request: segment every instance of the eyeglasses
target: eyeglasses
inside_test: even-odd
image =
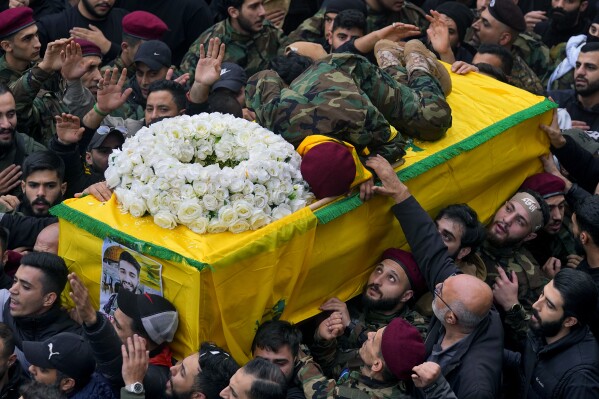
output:
[[[448,304],[447,302],[443,300],[442,295],[441,297],[443,287],[443,283],[440,283],[439,285],[434,288],[434,295],[453,313],[457,320],[457,315]]]
[[[104,125],[102,125],[98,127],[97,132],[98,134],[103,135],[109,134],[110,132],[115,131],[115,130],[120,132],[124,135],[128,134],[128,129],[124,126],[120,126],[112,127]]]

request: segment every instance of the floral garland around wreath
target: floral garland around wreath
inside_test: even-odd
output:
[[[220,233],[228,230],[234,233],[258,229],[303,207],[315,199],[300,173],[301,156],[281,137],[255,123],[219,113],[169,118],[143,128],[125,142],[120,150],[113,151],[105,175],[108,186],[113,188],[122,211],[139,218],[149,212],[158,226],[171,229],[182,223],[196,233]]]

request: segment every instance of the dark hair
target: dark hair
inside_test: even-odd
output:
[[[33,172],[48,170],[56,172],[59,180],[64,182],[65,168],[63,160],[54,151],[39,151],[31,154],[25,158],[22,168],[23,173],[21,179],[26,180]]]
[[[494,44],[483,44],[478,48],[477,53],[484,54],[491,54],[496,56],[501,60],[502,70],[506,76],[510,76],[512,72],[514,60],[512,55],[509,50],[502,46]]]
[[[208,342],[202,342],[199,352],[199,366],[201,370],[195,378],[192,388],[192,392],[196,392],[203,393],[206,399],[219,399],[221,391],[229,385],[230,378],[237,372],[239,366],[233,358],[226,351],[212,343]]]
[[[134,266],[138,273],[139,274],[141,267],[139,263],[130,252],[126,251],[123,251],[119,256],[119,262],[122,261],[129,263]]]
[[[19,392],[21,396],[25,399],[66,399],[66,396],[57,387],[46,385],[42,383],[32,380],[19,388]]]
[[[159,91],[166,91],[170,92],[176,105],[178,112],[186,108],[186,92],[184,87],[180,84],[174,81],[162,79],[151,83],[148,89],[148,97],[152,92]]]
[[[460,223],[463,227],[464,231],[460,241],[461,241],[460,249],[468,247],[472,248],[472,252],[475,252],[485,239],[486,231],[482,223],[478,220],[478,216],[475,210],[470,207],[466,204],[452,204],[440,210],[435,219],[436,222],[443,218],[446,218]]]
[[[32,267],[39,269],[43,273],[42,284],[44,295],[52,292],[56,293],[57,298],[54,304],[56,306],[60,306],[61,301],[60,296],[65,287],[67,282],[68,270],[64,261],[60,256],[46,252],[38,252],[34,251],[24,255],[21,259],[21,265]]]
[[[332,29],[333,33],[336,29],[340,28],[349,30],[355,28],[360,29],[364,34],[367,30],[366,17],[362,12],[352,9],[348,9],[339,12],[333,21],[333,25]]]
[[[222,4],[226,14],[228,15],[227,11],[229,7],[233,7],[237,9],[241,9],[242,5],[244,4],[245,0],[222,0]]]
[[[122,37],[122,41],[127,43],[130,47],[133,47],[137,45],[143,41],[142,39],[123,32]]]
[[[572,268],[562,268],[555,276],[553,280],[554,288],[561,294],[563,301],[564,317],[576,317],[580,326],[584,326],[592,321],[595,311],[595,305],[597,302],[598,292],[593,280],[589,274]]]
[[[300,330],[289,322],[281,320],[271,320],[263,323],[259,326],[251,346],[252,353],[254,353],[256,348],[265,349],[273,352],[277,352],[285,346],[289,346],[292,354],[294,358],[298,356],[300,345],[302,341],[302,334]]]
[[[10,88],[6,83],[2,82],[0,82],[0,95],[2,95],[8,93],[9,93],[14,96],[11,89]]]
[[[543,221],[543,226],[545,226],[549,221],[551,216],[550,215],[550,210],[548,205],[544,198],[537,192],[533,190],[529,189],[525,189],[527,190],[519,190],[519,192],[525,192],[533,196],[538,204],[540,205],[541,213],[542,211]]]
[[[510,84],[508,78],[505,74],[501,69],[490,64],[481,62],[474,65],[479,69],[479,73],[485,74],[490,76],[501,82]]]
[[[230,114],[234,116],[239,118],[243,118],[243,111],[241,106],[231,91],[227,89],[224,89],[211,93],[208,99],[209,112],[219,112],[223,114]]]
[[[15,339],[13,333],[11,329],[8,325],[4,323],[0,323],[0,340],[2,341],[4,349],[2,354],[1,354],[4,358],[8,358],[14,351],[15,347]]]
[[[575,210],[576,222],[580,232],[587,232],[590,236],[595,246],[599,246],[599,196],[593,195],[585,198],[578,203]]]
[[[295,52],[291,52],[285,56],[278,56],[272,59],[269,64],[269,69],[271,69],[278,73],[282,80],[288,85],[313,64],[312,60],[310,58],[300,55]]]
[[[243,372],[256,378],[252,383],[248,396],[251,399],[286,399],[287,384],[286,380],[280,368],[264,358],[256,358],[249,361],[243,368]]]
[[[580,50],[581,53],[594,52],[599,51],[599,43],[597,42],[589,42],[591,43],[586,43]]]

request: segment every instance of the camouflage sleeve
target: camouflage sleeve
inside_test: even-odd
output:
[[[301,360],[303,364],[297,374],[302,386],[306,398],[311,399],[335,398],[336,384],[335,380],[326,378],[317,364],[313,361],[311,357],[307,357]]]
[[[335,365],[335,361],[337,349],[338,344],[336,339],[331,340],[327,340],[319,339],[315,333],[314,341],[310,348],[310,351],[314,359],[321,367],[325,375],[333,375],[332,371]]]
[[[324,18],[325,10],[326,9],[322,8],[313,16],[305,20],[293,31],[288,36],[291,42],[302,41],[317,42],[323,39],[324,35]]]
[[[529,324],[531,312],[522,307],[517,311],[507,311],[505,315],[504,322],[505,337],[506,341],[517,343],[525,342],[527,333],[529,329]]]
[[[16,105],[17,118],[18,122],[17,126],[17,130],[25,132],[38,141],[42,142],[44,139],[41,127],[42,114],[40,111],[43,107],[42,100],[37,96],[41,89],[44,82],[48,80],[53,74],[44,71],[36,65],[27,71],[16,81],[11,84],[10,87],[13,93]]]
[[[306,99],[299,95],[294,98],[292,91],[289,91],[289,95],[282,99],[281,92],[286,86],[276,72],[269,70],[254,74],[249,80],[246,86],[246,105],[256,113],[256,122],[269,129],[277,134],[281,134],[285,139],[297,147],[310,133],[307,130],[295,131],[292,136],[289,132],[290,120],[289,116],[291,112],[298,112],[298,108],[306,105]]]
[[[92,108],[96,100],[93,94],[78,80],[78,81],[67,84],[63,97],[63,102],[69,110],[70,113],[82,119]]]

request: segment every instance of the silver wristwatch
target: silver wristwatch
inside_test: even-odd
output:
[[[144,388],[142,383],[140,382],[136,382],[125,386],[125,389],[129,392],[137,394],[140,394],[144,392]]]

